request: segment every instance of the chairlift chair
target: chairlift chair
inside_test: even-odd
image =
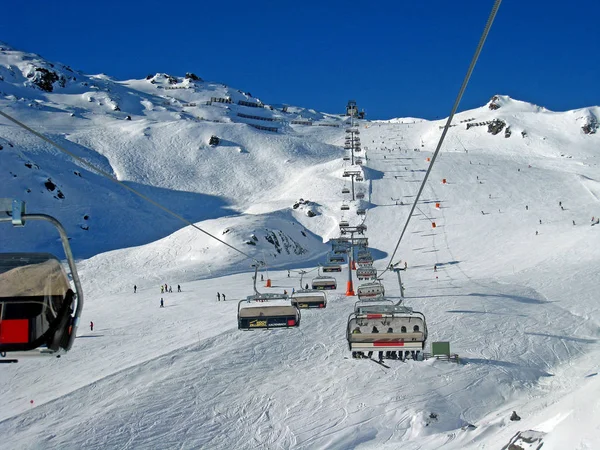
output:
[[[10,353],[11,357],[47,355],[57,356],[71,349],[74,342],[83,306],[83,293],[66,232],[58,220],[46,214],[25,214],[25,202],[11,199],[0,199],[0,211],[8,215],[0,218],[0,222],[11,223],[15,226],[25,226],[27,221],[33,220],[49,222],[58,229],[75,290],[71,289],[69,278],[58,258],[48,253],[0,253],[0,362],[17,362],[17,359],[3,359]]]
[[[327,258],[329,264],[330,263],[345,263],[346,260],[344,255],[342,254],[338,254],[332,253],[334,254],[329,254]]]
[[[356,176],[355,180],[358,181],[362,181],[364,180],[362,176],[361,175],[357,175],[359,176]]]
[[[359,267],[356,271],[356,275],[359,280],[375,280],[377,277],[377,271],[375,268],[371,267]]]
[[[364,199],[365,195],[363,192],[357,192],[355,196],[356,196],[357,199]]]
[[[350,189],[346,187],[345,186],[342,190],[342,194],[346,194],[350,193]]]
[[[300,309],[313,308],[326,308],[327,304],[327,296],[324,291],[314,290],[307,290],[303,289],[295,292],[291,295],[291,301],[292,305]]]
[[[349,210],[350,208],[348,204],[342,204],[341,206],[341,210],[344,211]]]
[[[358,216],[359,215],[364,215],[366,214],[366,210],[363,208],[357,208],[356,212]]]
[[[344,156],[343,157],[343,161],[350,161],[351,159],[351,157],[346,155]]]
[[[385,296],[385,288],[381,283],[377,282],[373,282],[371,283],[367,283],[359,285],[357,289],[357,295],[360,300],[367,298],[379,298]]]
[[[239,301],[238,306],[238,329],[243,330],[248,330],[278,328],[287,328],[298,327],[300,324],[300,312],[297,306],[293,305],[288,296],[283,294],[261,294],[257,295],[253,295]]]
[[[342,271],[342,267],[338,264],[329,263],[322,266],[321,271],[324,273],[340,272]]]
[[[410,310],[379,313],[351,313],[348,319],[346,332],[349,350],[353,352],[363,352],[368,351],[399,352],[401,359],[411,358],[415,360],[422,360],[428,333],[425,317],[422,313]]]
[[[339,222],[339,226],[342,227],[349,227],[349,223],[350,222],[343,220]]]
[[[388,313],[393,313],[396,307],[395,303],[391,300],[384,297],[374,299],[365,299],[357,301],[354,306],[354,312],[357,314]]]
[[[312,279],[312,289],[321,290],[332,290],[337,289],[337,282],[335,278],[326,276],[318,276]]]

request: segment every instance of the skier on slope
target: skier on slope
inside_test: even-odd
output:
[[[90,321],[90,331],[93,331],[94,324],[93,321]]]
[[[218,301],[221,301],[221,296],[219,292],[217,292],[217,297]]]
[[[164,306],[164,302],[163,298],[161,298],[160,303],[160,308],[163,308]]]
[[[134,292],[135,294],[137,290],[137,286],[135,285],[134,285]]]

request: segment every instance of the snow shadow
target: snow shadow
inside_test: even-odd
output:
[[[527,315],[523,314],[519,314],[503,313],[486,311],[466,310],[449,310],[445,311],[448,313],[469,314],[481,314],[502,315],[506,315],[520,317],[527,317]]]
[[[554,338],[566,341],[581,343],[588,344],[592,344],[598,341],[595,339],[590,339],[571,337],[566,336],[562,335],[554,335],[545,333],[533,332],[526,332],[523,334],[537,336]]]
[[[483,298],[490,297],[495,297],[501,299],[507,299],[516,301],[520,303],[531,304],[542,304],[549,303],[548,301],[522,296],[506,294],[499,294],[477,293],[469,293],[468,296],[483,297]]]
[[[363,167],[364,179],[371,181],[376,180],[380,180],[384,178],[384,172],[377,170],[364,166]]]
[[[501,367],[507,369],[521,370],[525,369],[529,370],[533,370],[537,372],[537,376],[542,377],[550,377],[555,376],[545,371],[540,369],[505,361],[481,358],[477,358],[461,357],[459,362],[464,365],[469,364],[489,365],[492,366]]]

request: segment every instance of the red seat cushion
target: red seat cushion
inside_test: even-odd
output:
[[[2,320],[0,323],[0,344],[29,343],[29,319],[11,319],[9,320]]]

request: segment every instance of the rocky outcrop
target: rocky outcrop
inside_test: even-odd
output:
[[[491,133],[492,135],[496,135],[501,132],[504,128],[506,124],[503,120],[498,119],[494,119],[488,126],[488,133]]]
[[[36,67],[34,73],[30,74],[31,82],[36,86],[42,90],[48,92],[52,92],[54,88],[54,83],[59,82],[60,87],[64,87],[66,84],[66,79],[62,76],[60,76],[55,72],[42,67]]]
[[[500,108],[499,100],[500,100],[498,96],[493,96],[488,106],[490,110],[496,110]]]

